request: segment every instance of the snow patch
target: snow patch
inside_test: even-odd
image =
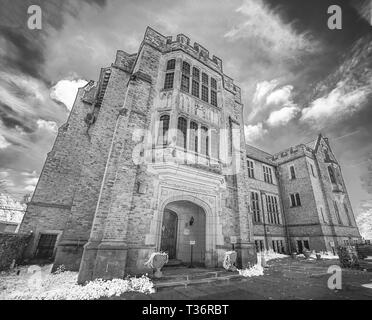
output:
[[[338,255],[334,255],[332,252],[328,251],[322,251],[320,252],[321,256],[321,259],[339,259]],[[310,256],[310,258],[316,259],[316,255],[314,251]]]
[[[267,250],[265,250],[261,252],[263,255],[266,262],[270,261],[271,260],[277,259],[288,258],[289,256],[284,254],[278,253],[274,251],[271,249]]]
[[[238,269],[239,275],[246,277],[262,276],[264,274],[264,270],[262,266],[259,264],[257,264],[249,268],[243,269],[242,270]]]
[[[1,280],[0,291],[0,299],[7,300],[88,300],[97,299],[104,297],[120,296],[123,292],[141,292],[147,294],[155,292],[153,284],[149,278],[144,275],[140,277],[128,277],[125,279],[114,279],[110,280],[96,279],[84,285],[77,285],[78,272],[65,271],[61,268],[54,273],[50,273],[51,264],[43,267],[37,266],[22,267],[18,275],[14,272],[10,273],[3,272],[0,276]]]

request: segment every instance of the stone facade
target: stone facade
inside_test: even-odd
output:
[[[261,240],[265,247],[287,252],[293,249],[296,237],[311,237],[314,249],[328,248],[329,241],[359,236],[340,170],[338,178],[354,227],[320,223],[317,208],[324,207],[324,213],[331,218],[335,215],[330,208],[335,192],[329,184],[320,182],[327,179],[325,171],[327,165],[319,154],[322,143],[298,157],[287,158],[268,154],[245,144],[244,135],[243,108],[240,89],[223,71],[222,60],[214,56],[210,58],[208,50],[196,43],[191,47],[189,38],[181,34],[174,39],[162,35],[148,27],[138,52],[134,55],[118,50],[114,64],[102,69],[98,82],[91,81],[79,91],[67,122],[60,127],[53,149],[48,155],[37,186],[20,228],[21,233],[32,233],[32,240],[25,253],[25,257],[32,257],[36,252],[41,234],[57,234],[54,256],[54,268],[62,264],[71,270],[79,270],[79,283],[96,278],[109,278],[148,272],[143,264],[152,252],[162,250],[171,251],[173,259],[190,262],[190,242],[194,241],[194,260],[208,267],[221,267],[225,251],[230,250],[233,242],[238,255],[238,263],[242,268],[256,261],[256,250],[260,250]],[[301,189],[303,218],[296,217],[296,212],[288,203],[288,192]],[[292,162],[298,167],[298,181],[289,181],[285,176],[286,167]],[[321,179],[313,180],[305,164],[312,161]],[[258,200],[251,195],[258,193]],[[259,204],[252,204],[252,198]]]
[[[291,250],[299,251],[306,241],[310,249],[332,251],[336,253],[335,249],[338,245],[342,245],[360,240],[361,238],[355,219],[344,181],[342,177],[341,168],[334,155],[328,140],[320,134],[314,143],[300,145],[290,148],[272,156],[270,159],[277,164],[280,181],[283,205],[286,218],[286,225],[290,242]],[[296,194],[300,200],[300,205],[296,200]]]

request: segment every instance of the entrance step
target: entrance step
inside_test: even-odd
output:
[[[164,268],[171,267],[182,266],[183,262],[181,260],[175,259],[171,259],[166,263],[168,264],[164,265]]]
[[[360,268],[363,270],[364,269],[369,272],[371,272],[372,270],[372,261],[368,259],[369,260],[365,259],[364,260],[360,259],[359,262]]]
[[[153,279],[154,286],[159,292],[162,288],[179,287],[186,287],[192,285],[196,285],[206,283],[225,281],[244,279],[244,277],[239,275],[238,272],[228,272],[224,270],[211,270],[180,268],[176,268],[180,270],[172,270],[173,274],[169,274],[167,270],[163,271],[164,276],[159,279]]]

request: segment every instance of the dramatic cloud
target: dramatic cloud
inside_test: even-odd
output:
[[[52,87],[50,97],[65,104],[70,111],[72,107],[75,100],[76,95],[78,91],[78,88],[85,86],[87,83],[87,81],[81,79],[75,80],[70,80],[66,79],[64,80],[60,80],[56,85]]]
[[[263,137],[264,134],[267,133],[267,130],[263,128],[263,124],[262,123],[258,123],[255,125],[246,125],[244,129],[245,135],[246,144],[247,143],[253,142]]]
[[[30,179],[26,179],[25,182],[26,186],[25,186],[24,190],[29,192],[33,192],[35,188],[38,181],[38,178],[28,178]]]
[[[372,20],[372,4],[371,0],[352,0],[352,4],[359,14],[367,23],[371,24]]]
[[[5,138],[4,136],[0,135],[0,149],[4,149],[11,145]]]
[[[286,124],[295,117],[300,110],[298,107],[294,106],[291,106],[287,107],[283,107],[282,109],[275,111],[272,112],[269,117],[267,121],[268,124],[273,127]]]
[[[56,133],[58,129],[56,122],[52,121],[47,121],[40,119],[38,121],[37,119],[37,124],[40,129],[43,129]]]
[[[258,104],[262,102],[264,97],[272,91],[278,84],[278,80],[276,79],[273,80],[260,82],[256,84],[256,88],[252,101],[254,104]]]
[[[256,86],[256,90],[252,100],[252,110],[247,120],[251,120],[260,114],[265,114],[267,118],[266,122],[269,126],[274,127],[286,124],[296,116],[300,109],[293,101],[292,95],[293,85],[288,85],[280,86],[278,78],[273,80],[260,82]]]
[[[281,88],[271,92],[266,98],[266,104],[270,104],[281,105],[289,103],[293,87],[292,85],[286,85]]]
[[[307,33],[298,33],[292,25],[284,23],[279,14],[271,9],[261,0],[245,0],[241,6],[236,11],[244,16],[243,22],[235,26],[225,34],[225,37],[235,40],[250,38],[255,40],[257,46],[261,46],[271,50],[273,54],[277,55],[284,58],[293,58],[302,52],[306,51],[311,52],[316,50],[315,40],[314,42]]]
[[[338,68],[316,86],[313,98],[307,107],[302,110],[301,121],[308,122],[316,128],[321,128],[341,121],[360,111],[367,106],[372,94],[372,37],[370,33],[369,35],[355,42],[349,52],[343,57],[343,61]]]
[[[301,121],[309,121],[317,127],[322,127],[326,121],[328,123],[336,121],[357,111],[367,102],[367,97],[372,90],[372,87],[353,88],[347,85],[346,81],[340,81],[330,93],[317,99],[310,103],[310,106],[302,110]]]

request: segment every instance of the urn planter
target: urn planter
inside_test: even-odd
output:
[[[224,269],[225,269],[228,271],[236,271],[237,269],[235,265],[237,257],[237,255],[236,251],[226,251],[225,254],[223,264]]]
[[[168,262],[168,255],[167,253],[159,252],[154,252],[156,253],[152,253],[145,265],[153,269],[153,273],[155,278],[161,278],[162,276],[163,275],[161,270],[164,265]]]
[[[303,250],[303,252],[302,252],[307,260],[308,259],[309,259],[311,254],[312,253],[308,250]]]

